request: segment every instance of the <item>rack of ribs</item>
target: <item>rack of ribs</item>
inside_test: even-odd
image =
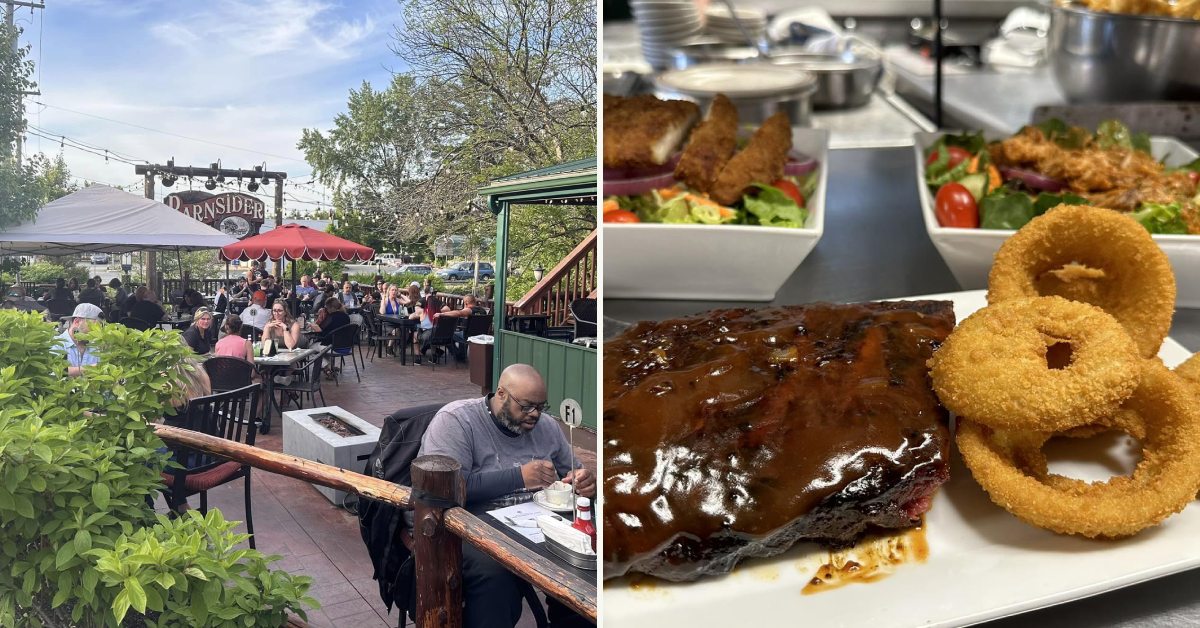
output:
[[[948,479],[948,417],[929,386],[926,362],[956,324],[951,302],[916,301],[717,310],[686,318],[637,324],[604,346],[604,571],[606,579],[637,571],[677,582],[730,571],[741,559],[778,554],[802,539],[832,546],[849,546],[871,528],[902,528],[917,525],[937,488]]]

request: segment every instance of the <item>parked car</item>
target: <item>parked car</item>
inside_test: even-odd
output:
[[[383,253],[376,256],[375,260],[387,266],[396,266],[402,264],[403,260],[400,256],[392,253]]]
[[[105,264],[106,265],[110,262],[110,258],[108,254],[104,253],[95,253],[91,255],[90,260],[93,265]]]
[[[397,272],[422,275],[427,275],[433,272],[432,266],[427,264],[403,264],[398,267]]]
[[[474,278],[475,271],[473,262],[461,262],[441,270],[437,271],[437,275],[445,280],[468,280]],[[494,278],[495,273],[492,264],[481,262],[479,265],[479,279],[481,280]]]

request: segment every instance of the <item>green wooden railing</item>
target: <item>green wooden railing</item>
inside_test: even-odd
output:
[[[523,363],[533,365],[547,380],[547,400],[550,405],[550,412],[557,416],[559,405],[563,399],[569,397],[575,399],[583,409],[583,425],[591,430],[597,430],[596,386],[597,376],[597,351],[594,349],[501,329],[496,337],[501,369],[515,363]]]

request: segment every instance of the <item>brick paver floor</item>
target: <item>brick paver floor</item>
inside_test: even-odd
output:
[[[361,540],[355,514],[334,505],[306,482],[258,470],[252,474],[252,490],[257,549],[284,557],[272,566],[315,579],[309,594],[321,602],[322,609],[309,612],[309,623],[315,626],[366,628],[397,626],[398,610],[389,614],[380,600],[367,551]],[[404,365],[390,358],[368,361],[360,382],[355,381],[353,370],[347,361],[348,377],[344,375],[339,387],[330,381],[322,382],[327,404],[342,407],[380,427],[385,416],[403,407],[479,396],[480,389],[469,381],[467,368]],[[220,509],[228,519],[244,519],[243,485],[236,481],[209,491],[209,505]],[[596,471],[595,435],[577,429],[575,442],[579,460]],[[282,451],[280,422],[276,415],[270,435],[259,435],[256,445],[275,451]],[[520,626],[534,626],[530,614],[526,609]],[[190,500],[195,508],[199,498]]]

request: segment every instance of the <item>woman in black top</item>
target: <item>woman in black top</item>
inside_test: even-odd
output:
[[[203,355],[210,353],[216,340],[216,331],[213,324],[214,319],[212,314],[207,308],[199,308],[196,312],[191,326],[182,334],[182,338],[195,353]]]
[[[165,314],[164,310],[157,302],[157,297],[154,292],[144,286],[139,288],[136,293],[137,299],[130,309],[130,317],[138,319],[152,326],[156,326],[160,324]]]
[[[341,300],[337,297],[328,297],[323,305],[326,312],[326,316],[321,325],[312,324],[313,330],[319,332],[319,336],[322,344],[328,345],[332,344],[332,332],[342,327],[351,323],[349,316],[344,310]]]

